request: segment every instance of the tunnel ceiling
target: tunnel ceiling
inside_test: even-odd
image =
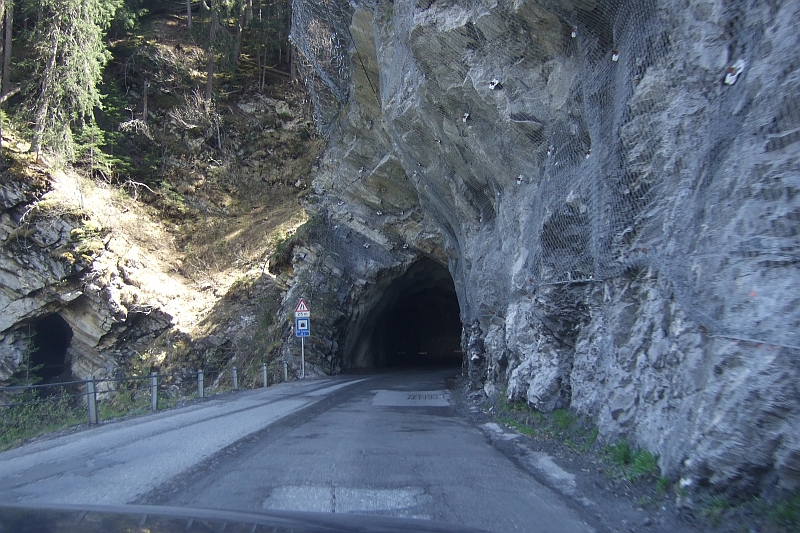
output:
[[[460,343],[461,329],[459,305],[453,281],[448,271],[440,264],[426,258],[416,262],[404,272],[386,276],[381,282],[377,283],[364,312],[348,329],[344,357],[345,368],[356,369],[442,365],[461,365]]]

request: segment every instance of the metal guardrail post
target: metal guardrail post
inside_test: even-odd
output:
[[[266,363],[262,363],[262,376],[263,386],[265,389],[268,385],[268,380],[267,367]]]
[[[284,360],[283,363],[283,381],[286,382],[288,381],[288,362]]]
[[[153,413],[157,412],[158,408],[158,377],[156,372],[151,372],[151,409]]]
[[[87,400],[89,424],[98,424],[97,400],[95,383],[93,376],[86,376]]]
[[[237,367],[233,365],[232,369],[232,373],[233,387],[234,391],[238,391],[239,390],[238,381],[238,376]]]
[[[198,398],[204,398],[204,373],[202,369],[198,370]]]

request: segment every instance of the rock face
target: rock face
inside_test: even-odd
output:
[[[790,0],[745,4],[720,1],[545,0],[450,2],[340,2],[339,10],[316,0],[297,0],[293,36],[307,60],[303,73],[315,99],[317,123],[330,139],[313,184],[319,200],[308,208],[323,222],[314,246],[296,255],[297,276],[287,302],[313,291],[320,304],[310,354],[323,371],[369,366],[369,316],[380,311],[382,298],[424,257],[446,266],[454,281],[463,325],[462,348],[470,380],[488,393],[502,393],[540,409],[568,408],[594,418],[606,442],[623,436],[659,455],[661,471],[688,484],[741,494],[800,487],[800,294],[797,290],[800,219],[800,46],[800,5]]]
[[[137,267],[130,244],[117,242],[79,208],[50,200],[45,194],[52,189],[52,176],[43,172],[32,179],[6,170],[0,183],[0,365],[0,383],[5,383],[26,362],[25,357],[40,350],[34,346],[37,339],[48,338],[44,344],[51,344],[54,336],[62,336],[63,353],[49,354],[61,360],[47,364],[61,368],[53,373],[80,379],[89,374],[99,377],[113,376],[122,362],[136,355],[139,350],[171,325],[171,317],[141,295],[137,278],[142,269]],[[66,324],[64,333],[46,325],[43,321],[56,315]]]

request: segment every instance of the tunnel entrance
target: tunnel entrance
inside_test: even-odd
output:
[[[71,327],[59,314],[50,314],[33,323],[32,337],[31,369],[42,365],[35,373],[45,381],[50,381],[62,375],[67,367],[66,359],[67,353],[73,334]]]
[[[349,364],[351,369],[368,368],[404,368],[428,366],[460,366],[462,362],[460,309],[454,284],[449,272],[441,265],[427,258],[414,263],[403,275],[387,281],[383,288],[377,289],[377,300],[362,328],[355,328],[358,339]]]
[[[383,320],[377,324],[375,349],[380,353],[385,354],[385,366],[390,367],[401,367],[451,364],[456,366],[461,364],[460,340],[461,324],[459,317],[459,309],[454,290],[449,291],[445,288],[437,286],[403,294],[394,307],[387,311]]]

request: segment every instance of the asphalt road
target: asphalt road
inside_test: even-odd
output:
[[[454,410],[445,382],[455,371],[407,372],[392,374],[334,378],[285,384],[261,390],[241,392],[154,415],[109,424],[70,435],[42,441],[0,454],[0,502],[121,504],[131,503],[242,510],[288,510],[371,514],[432,519],[501,533],[515,531],[572,533],[593,531],[563,499],[549,488],[540,484],[493,446],[486,430],[472,426]]]

